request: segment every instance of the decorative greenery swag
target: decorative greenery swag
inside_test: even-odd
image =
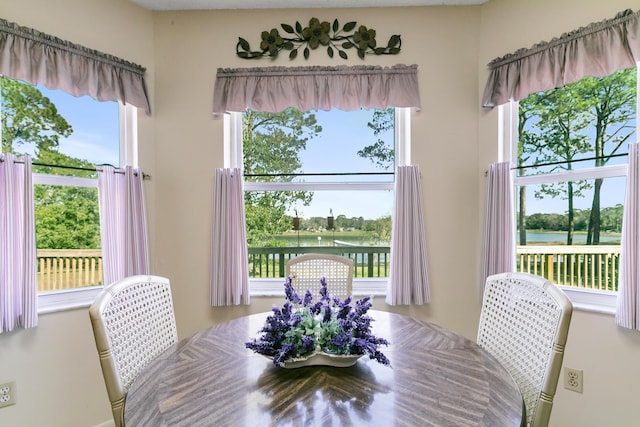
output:
[[[286,24],[280,24],[284,32],[291,35],[283,37],[276,28],[261,33],[260,51],[253,51],[245,39],[240,37],[236,46],[236,52],[239,57],[246,59],[254,59],[265,57],[276,58],[281,50],[289,50],[289,59],[295,59],[298,54],[298,50],[304,47],[303,52],[304,58],[308,60],[311,49],[316,49],[321,46],[326,47],[329,57],[333,57],[336,50],[341,58],[348,59],[346,50],[355,49],[358,55],[362,60],[368,54],[380,55],[397,54],[401,51],[401,35],[392,35],[386,46],[378,46],[376,38],[376,30],[361,25],[356,29],[357,23],[353,21],[347,23],[341,28],[337,19],[334,20],[332,25],[326,21],[321,21],[316,18],[311,18],[307,27],[303,27],[297,20],[294,26]]]

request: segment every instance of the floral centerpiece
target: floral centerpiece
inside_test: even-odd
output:
[[[273,358],[273,364],[284,367],[286,362],[300,360],[320,354],[336,356],[361,356],[366,355],[384,365],[389,366],[390,360],[379,350],[379,346],[389,344],[386,339],[377,337],[371,333],[372,318],[366,314],[372,304],[368,296],[352,303],[351,295],[343,300],[332,297],[329,293],[325,277],[321,278],[320,299],[314,303],[311,291],[307,290],[303,298],[299,297],[292,285],[292,280],[289,276],[285,282],[285,303],[281,309],[274,306],[263,327],[260,331],[261,336],[245,343],[246,347],[257,353]]]

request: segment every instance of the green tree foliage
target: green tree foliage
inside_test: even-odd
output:
[[[0,77],[0,105],[2,117],[2,151],[7,153],[20,154],[25,152],[20,150],[32,145],[39,149],[53,150],[58,146],[60,138],[65,138],[72,134],[73,130],[71,126],[58,112],[56,106],[35,87],[31,85],[4,77]]]
[[[101,247],[100,236],[97,188],[44,185],[34,185],[34,192],[37,248],[42,249],[95,249]],[[96,178],[96,172],[83,170],[94,166],[86,161],[70,157],[53,150],[38,150],[37,163],[49,165],[62,165],[75,167],[79,169],[66,169],[47,166],[34,166],[34,172],[67,176],[77,176],[91,178]]]
[[[527,216],[526,220],[529,230],[540,231],[568,231],[568,215],[555,213],[536,213]],[[602,230],[610,232],[621,233],[624,206],[618,203],[616,206],[604,208],[600,213]],[[587,231],[591,213],[589,209],[582,210],[577,208],[574,213],[575,222],[574,227],[576,231]]]
[[[375,165],[384,170],[388,170],[392,169],[395,163],[395,150],[393,145],[380,138],[379,135],[395,128],[395,108],[389,108],[385,110],[374,110],[372,121],[366,125],[373,130],[375,136],[379,136],[376,142],[363,148],[357,152],[358,156],[368,159]]]
[[[247,181],[290,182],[295,177],[290,174],[299,173],[302,165],[299,156],[300,151],[305,149],[308,140],[321,132],[322,128],[318,125],[314,114],[300,112],[292,107],[280,113],[268,113],[248,111],[243,114],[243,161],[244,171]],[[309,205],[313,196],[307,192],[281,191],[271,191],[267,192],[245,192],[245,203],[248,244],[255,246],[271,246],[277,244],[270,236],[282,233],[292,227],[291,218],[285,214],[288,207],[298,204]],[[251,178],[251,174],[269,174],[258,178]]]
[[[636,68],[619,71],[605,78],[587,77],[581,81],[583,97],[595,127],[595,134],[593,147],[596,166],[605,166],[612,157],[619,152],[624,143],[633,135],[635,128],[632,124],[636,116]],[[602,225],[600,205],[602,178],[597,178],[594,184],[594,192],[587,238],[587,244],[598,244]]]
[[[19,155],[32,154],[34,165],[32,170],[36,173],[86,177],[95,177],[96,172],[81,170],[93,166],[88,162],[65,155],[57,151],[61,139],[69,137],[73,132],[72,126],[59,114],[55,105],[34,86],[18,81],[2,77],[0,81],[1,95],[2,151]],[[100,247],[99,219],[97,190],[92,188],[46,185],[34,185],[36,235],[38,249],[92,249]],[[58,168],[42,165],[61,165],[75,167],[79,170]]]

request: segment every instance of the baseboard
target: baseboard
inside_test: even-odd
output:
[[[112,419],[107,421],[103,422],[93,427],[114,427],[115,425]]]

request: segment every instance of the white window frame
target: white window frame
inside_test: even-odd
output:
[[[91,286],[91,287],[42,292],[38,292],[38,314],[43,314],[73,309],[88,307],[102,290],[104,286]],[[133,106],[119,103],[120,145],[120,165],[127,165],[138,166],[137,147],[137,108]],[[41,184],[60,185],[91,188],[98,188],[97,179],[43,174],[33,174],[33,184]]]
[[[245,190],[262,191],[271,191],[284,189],[301,191],[354,190],[394,190],[394,182],[383,183],[379,182],[347,182],[313,183],[304,182],[288,183],[275,182],[265,183],[245,182],[244,186]],[[224,115],[224,166],[230,168],[243,168],[242,133],[242,112],[232,112]],[[410,165],[411,156],[411,108],[395,108],[395,165],[400,166]],[[353,297],[367,296],[386,295],[387,278],[353,278]],[[282,294],[282,279],[250,279],[249,284],[250,296],[277,296]]]
[[[513,193],[515,197],[517,187],[523,185],[529,185],[585,179],[606,178],[627,176],[627,165],[617,165],[570,171],[551,174],[517,177],[514,170],[513,180],[514,184]],[[518,120],[519,103],[515,100],[498,107],[498,117],[500,129],[498,140],[499,152],[499,161],[509,161],[513,164],[517,164]],[[617,293],[594,290],[580,289],[559,285],[572,301],[574,308],[580,310],[605,314],[615,315],[617,302]],[[636,102],[636,135],[640,136],[640,81],[640,62],[636,64],[637,73]]]

